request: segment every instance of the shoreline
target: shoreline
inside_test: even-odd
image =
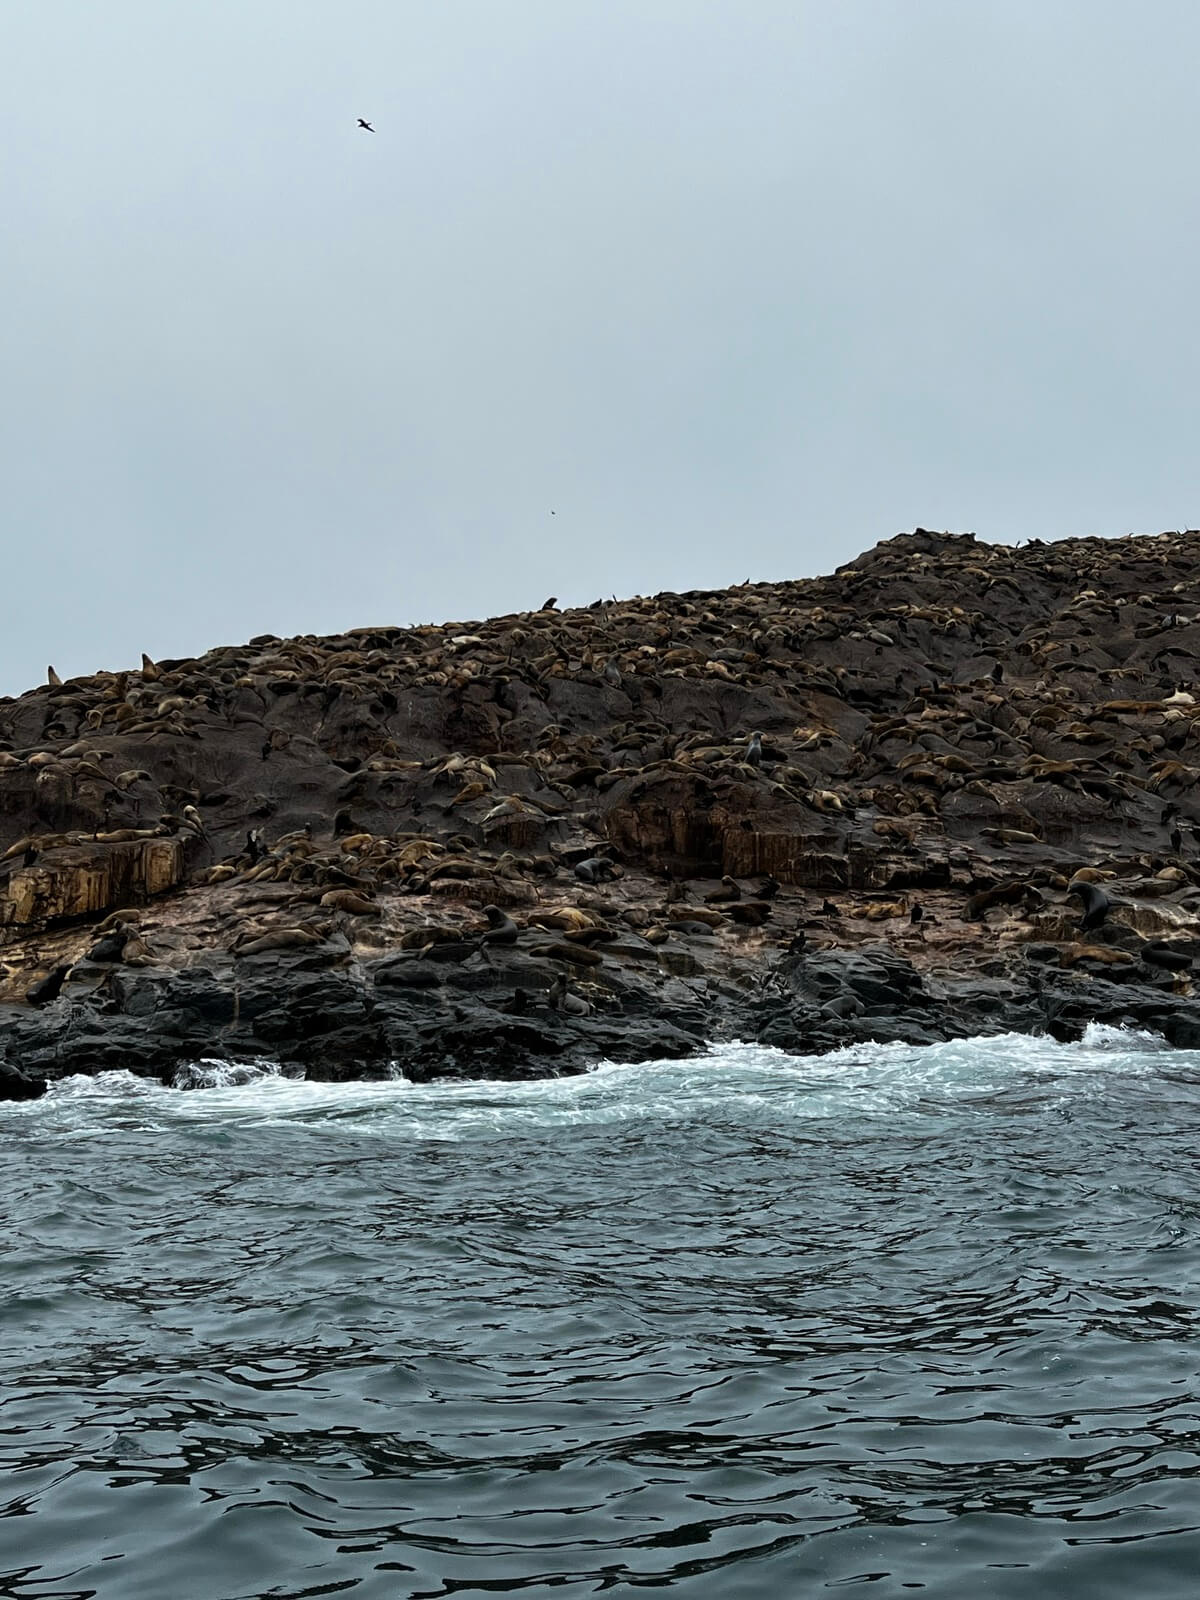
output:
[[[363,953],[341,929],[312,944],[237,956],[213,951],[197,964],[132,966],[83,958],[67,968],[59,995],[45,1005],[0,1006],[0,1034],[7,1052],[0,1078],[13,1098],[25,1094],[18,1072],[35,1085],[69,1075],[124,1068],[169,1084],[180,1067],[202,1057],[247,1062],[269,1056],[284,1068],[326,1081],[384,1077],[394,1069],[410,1080],[543,1078],[581,1072],[605,1058],[629,1062],[687,1056],[734,1039],[813,1056],[860,1043],[926,1045],[949,1039],[1015,1033],[1078,1041],[1091,1022],[1158,1033],[1166,1045],[1200,1046],[1200,1000],[1182,992],[1179,975],[1135,958],[1140,936],[1117,918],[1138,905],[1116,906],[1102,944],[1018,939],[1027,930],[1019,904],[1010,916],[1012,941],[1003,955],[992,949],[974,972],[952,971],[943,954],[957,943],[958,927],[936,893],[916,931],[908,924],[897,948],[864,913],[882,902],[867,900],[837,916],[813,917],[807,896],[779,891],[772,944],[757,935],[750,950],[726,933],[677,932],[657,947],[634,934],[603,943],[600,962],[580,961],[598,947],[548,939],[537,924],[523,928],[512,945],[457,944]],[[566,995],[589,1012],[575,1016],[553,1008],[553,986],[564,969],[573,972]]]
[[[376,1077],[397,1061],[406,1076],[520,1078],[578,1072],[598,1060],[683,1056],[734,1037],[810,1055],[849,1045],[1019,1032],[1078,1038],[1089,1021],[1148,1030],[1181,1047],[1200,1044],[1192,971],[1200,952],[1200,709],[1190,676],[1200,645],[1200,533],[1010,548],[920,530],[881,544],[830,578],[634,600],[419,629],[367,628],[333,638],[274,639],[51,685],[0,703],[0,1096],[21,1097],[64,1075],[123,1067],[164,1080],[187,1059],[266,1057],[326,1078]]]

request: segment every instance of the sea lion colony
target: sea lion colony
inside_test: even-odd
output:
[[[925,998],[920,1033],[1011,1023],[1018,1000],[1064,1031],[1148,993],[1184,1028],[1200,909],[1200,694],[1192,678],[1200,634],[1200,532],[1007,548],[920,530],[884,542],[829,578],[631,599],[438,626],[358,628],[338,637],[260,638],[196,658],[59,681],[0,704],[0,1060],[35,1075],[118,1065],[163,1072],[194,1051],[279,1054],[318,1070],[566,1070],[592,1053],[674,1053],[727,1026],[800,1049],[894,1032],[900,1005],[820,997],[855,951]],[[955,979],[976,983],[970,1018],[933,1003]],[[304,1002],[316,974],[356,1008]]]

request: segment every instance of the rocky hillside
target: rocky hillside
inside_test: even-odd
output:
[[[772,993],[798,1003],[809,964],[842,950],[905,963],[925,992],[940,970],[1010,980],[1013,959],[1050,961],[1075,987],[1148,984],[1185,1016],[1195,921],[1200,715],[1192,684],[1200,626],[1200,533],[1003,547],[920,530],[884,542],[828,578],[634,599],[419,628],[369,627],[335,637],[275,638],[44,686],[0,703],[0,1049],[12,1068],[35,1074],[118,1065],[163,1072],[198,1052],[281,1056],[321,1070],[558,1070],[596,1054],[693,1048],[737,995],[762,1035]],[[1096,919],[1069,888],[1081,868],[1116,906]],[[817,1023],[782,1041],[799,1049],[830,1042]],[[863,1038],[872,1006],[847,1014]]]

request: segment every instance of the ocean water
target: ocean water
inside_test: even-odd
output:
[[[0,1109],[3,1270],[0,1274],[0,1594],[19,1600],[238,1600],[252,1596],[453,1597],[662,1593],[683,1597],[893,1596],[1193,1600],[1200,1591],[1200,1053],[1168,1052],[1144,1035],[1094,1029],[1080,1046],[1010,1036],[923,1048],[867,1047],[816,1059],[733,1045],[691,1062],[603,1067],[583,1078],[524,1085],[310,1085],[258,1071],[239,1083],[207,1067],[201,1092],[168,1091],[120,1073],[65,1083],[45,1102]]]

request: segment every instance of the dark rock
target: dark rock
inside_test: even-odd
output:
[[[257,639],[126,675],[95,674],[0,704],[0,1026],[0,1059],[31,1080],[117,1064],[165,1078],[198,1055],[269,1056],[316,1075],[524,1076],[695,1050],[704,1040],[741,1038],[807,1051],[883,1038],[913,1043],[1013,1028],[1077,1039],[1090,1020],[1150,1028],[1190,1046],[1200,1019],[1190,980],[1200,953],[1200,871],[1186,856],[1200,822],[1200,796],[1187,755],[1200,712],[1181,674],[1200,648],[1200,627],[1178,610],[1200,587],[1200,533],[1009,548],[922,530],[882,542],[835,576],[412,629],[369,627],[327,639]],[[703,902],[722,878],[724,918]]]
[[[44,1077],[31,1076],[13,1066],[0,1062],[0,1100],[27,1100],[39,1098],[46,1093],[47,1085]]]

